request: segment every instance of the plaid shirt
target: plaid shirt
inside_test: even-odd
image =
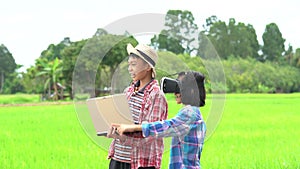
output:
[[[142,124],[143,135],[146,137],[150,136],[161,137],[169,137],[173,136],[172,141],[170,156],[170,160],[169,169],[187,169],[185,168],[194,169],[200,169],[200,159],[203,145],[206,131],[206,126],[198,107],[191,106],[187,105],[181,109],[175,117],[171,119],[158,122],[148,123]]]
[[[163,138],[156,138],[152,137],[144,138],[136,138],[142,136],[142,132],[139,133],[134,133],[135,136],[131,137],[126,137],[126,141],[121,141],[122,145],[126,146],[127,145],[132,147],[131,156],[131,169],[137,169],[140,167],[149,167],[153,166],[157,169],[159,169],[161,165],[161,161],[164,148],[163,142]],[[168,107],[166,99],[164,94],[159,88],[157,80],[152,80],[144,89],[144,96],[143,101],[141,107],[141,111],[138,122],[142,125],[142,122],[150,122],[161,121],[167,119],[167,115]],[[126,94],[129,101],[134,93],[135,95],[134,85],[132,85],[126,89]],[[115,151],[115,142],[121,140],[114,139],[110,147],[108,156],[113,158]]]

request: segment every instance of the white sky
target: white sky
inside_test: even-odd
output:
[[[76,0],[9,0],[0,2],[0,44],[4,44],[13,55],[17,64],[25,65],[22,71],[34,64],[41,52],[47,48],[49,44],[57,44],[65,37],[70,37],[71,41],[76,41],[89,38],[96,32],[97,28],[102,28],[119,19],[136,14],[153,13],[166,14],[169,9],[174,9],[187,10],[191,11],[195,18],[195,22],[201,30],[204,23],[205,25],[205,19],[215,14],[219,19],[228,23],[229,18],[234,18],[237,22],[241,22],[253,25],[257,34],[259,43],[262,44],[262,35],[266,25],[273,22],[277,24],[283,36],[286,40],[286,49],[288,44],[292,45],[294,49],[300,48],[300,31],[299,27],[300,15],[299,10],[300,4],[300,0],[254,0],[250,1],[234,0],[208,0],[204,1],[198,0],[147,0],[149,1],[137,0],[120,1],[114,0],[105,1],[97,0],[86,0],[82,1]]]

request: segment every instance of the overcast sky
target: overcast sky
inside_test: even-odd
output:
[[[228,23],[229,18],[234,18],[237,22],[241,22],[253,25],[257,34],[259,43],[262,44],[262,35],[266,25],[273,22],[277,24],[283,36],[286,40],[286,45],[290,44],[295,48],[300,48],[300,31],[299,27],[300,15],[299,10],[300,4],[300,0],[254,0],[250,1],[232,0],[208,0],[204,1],[200,0],[152,0],[147,1],[137,0],[120,1],[114,0],[105,1],[97,0],[86,0],[82,1],[76,0],[11,0],[1,2],[0,11],[0,19],[1,23],[0,30],[0,44],[4,44],[13,55],[17,64],[24,65],[24,70],[34,64],[36,59],[40,56],[41,52],[47,48],[49,44],[57,44],[66,37],[70,37],[71,41],[76,41],[89,38],[96,32],[97,28],[102,28],[115,21],[122,18],[137,14],[152,13],[166,14],[169,9],[190,10],[194,16],[195,22],[199,28],[205,23],[205,19],[215,14],[219,19]]]

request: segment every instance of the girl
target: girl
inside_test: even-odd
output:
[[[158,121],[149,123],[144,123],[140,125],[135,125],[113,124],[112,126],[117,128],[118,133],[122,135],[126,132],[142,131],[144,137],[149,137],[151,136],[159,138],[164,137],[173,137],[172,140],[169,169],[181,169],[185,168],[198,169],[200,168],[200,159],[205,137],[206,130],[206,126],[202,116],[200,112],[199,107],[205,105],[205,98],[204,77],[201,73],[195,72],[186,72],[178,81],[178,85],[180,89],[180,93],[175,93],[176,97],[180,97],[179,103],[182,101],[183,107],[177,114],[174,118],[162,121]]]

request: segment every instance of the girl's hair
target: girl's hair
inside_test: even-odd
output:
[[[183,104],[190,105],[194,106],[201,107],[205,105],[206,93],[204,84],[205,76],[202,74],[198,72],[192,71],[188,71],[190,72],[184,72],[186,73],[179,75],[183,78],[179,80],[179,85],[181,96],[181,100]]]

